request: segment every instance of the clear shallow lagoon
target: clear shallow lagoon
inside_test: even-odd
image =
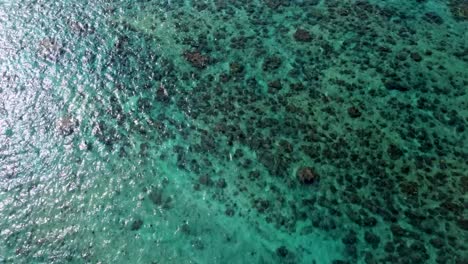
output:
[[[0,1],[0,263],[422,263],[468,263],[468,163],[467,125],[468,121],[468,4],[467,0],[361,1],[300,0],[116,1]]]

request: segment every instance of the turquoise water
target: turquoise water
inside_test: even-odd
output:
[[[228,0],[66,1],[0,1],[0,263],[422,263],[468,263],[468,147],[466,127],[468,122],[468,0],[416,0],[412,1],[352,0]]]

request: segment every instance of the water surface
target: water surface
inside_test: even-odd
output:
[[[280,0],[138,1],[26,1],[0,2],[0,263],[464,263],[468,262],[467,233],[468,149],[466,127],[468,120],[468,35],[468,4],[467,0],[385,1]]]

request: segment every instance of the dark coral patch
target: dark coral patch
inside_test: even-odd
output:
[[[207,67],[210,63],[211,59],[207,56],[202,54],[201,52],[195,51],[186,51],[183,55],[186,60],[194,67],[199,69],[203,69]]]
[[[301,167],[297,172],[296,176],[300,183],[305,184],[312,184],[318,181],[319,181],[320,177],[311,167]]]

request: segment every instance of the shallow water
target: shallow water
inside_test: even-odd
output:
[[[468,147],[466,127],[468,120],[468,4],[467,0],[385,1],[276,0],[140,1],[0,1],[0,263],[467,263],[468,201]]]

